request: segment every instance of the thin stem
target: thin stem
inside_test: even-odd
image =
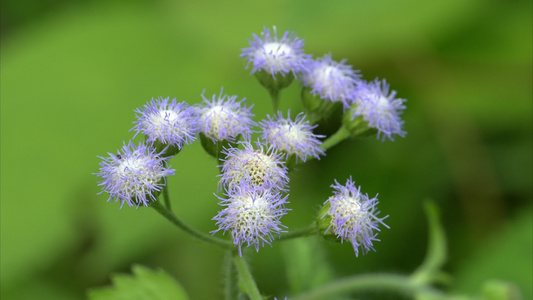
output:
[[[237,298],[237,283],[236,270],[235,266],[232,261],[233,256],[235,251],[233,250],[226,250],[223,261],[223,265],[224,287],[224,299],[228,300],[232,300]]]
[[[440,269],[445,263],[447,254],[446,245],[446,240],[443,228],[442,229],[438,208],[433,201],[426,201],[425,206],[425,210],[429,225],[428,249],[424,260],[421,266],[413,273],[411,277],[413,281],[422,284],[427,284],[432,283],[438,280],[442,280],[446,281],[446,278]]]
[[[207,243],[226,249],[232,249],[233,245],[230,241],[214,237],[210,235],[204,233],[192,227],[179,218],[171,211],[162,205],[159,201],[155,201],[150,204],[151,208],[152,207],[168,220],[176,226],[181,229],[200,240]]]
[[[170,211],[172,210],[171,208],[170,195],[169,197],[168,186],[168,181],[163,187],[163,191],[162,191],[165,204],[166,208]]]
[[[343,126],[341,126],[336,133],[335,133],[327,139],[322,143],[321,147],[326,150],[334,146],[350,136],[350,132]]]
[[[289,232],[280,236],[279,240],[275,240],[278,241],[283,241],[292,239],[296,238],[309,236],[315,234],[318,230],[316,222],[314,222],[308,226],[307,227],[292,231]]]
[[[268,90],[271,97],[271,99],[273,107],[274,113],[277,113],[279,105],[279,90],[277,89],[271,89],[269,88]]]
[[[241,282],[244,286],[248,295],[251,300],[262,300],[262,297],[252,276],[243,258],[236,253],[233,257],[233,261],[236,267],[239,274],[239,278]]]
[[[348,292],[355,292],[372,290],[379,291],[392,291],[412,298],[414,295],[422,294],[427,296],[431,295],[433,299],[447,299],[442,293],[432,287],[420,285],[413,283],[408,276],[388,274],[369,274],[354,276],[338,280],[305,293],[290,299],[297,300],[328,299],[335,295]]]

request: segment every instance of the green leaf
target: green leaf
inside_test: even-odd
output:
[[[533,291],[531,288],[531,282],[533,282],[533,256],[530,254],[533,253],[533,218],[531,206],[526,207],[507,224],[505,229],[496,234],[489,240],[476,252],[470,257],[466,257],[454,275],[454,284],[452,288],[454,292],[471,293],[476,292],[483,288],[485,293],[490,292],[493,287],[494,283],[508,283],[516,286],[522,295],[523,299],[533,299]]]
[[[316,238],[302,238],[290,240],[283,243],[283,252],[291,294],[297,294],[311,289],[329,281],[332,277],[332,272],[325,258],[325,254]]]
[[[133,270],[134,276],[119,274],[114,275],[112,279],[113,286],[89,290],[88,295],[90,300],[123,300],[121,299],[136,300],[148,299],[155,300],[172,300],[189,299],[181,286],[169,275],[165,271],[161,270],[154,271],[139,265],[133,265]]]

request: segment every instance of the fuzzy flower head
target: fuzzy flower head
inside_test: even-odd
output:
[[[304,85],[311,89],[311,93],[319,96],[320,98],[334,102],[342,102],[345,107],[349,106],[351,100],[354,96],[354,89],[357,85],[360,79],[360,76],[357,71],[353,70],[351,66],[345,64],[346,60],[342,60],[339,62],[333,61],[330,54],[326,54],[325,56],[308,62],[309,65],[306,72],[304,72],[303,77]]]
[[[279,73],[284,76],[288,73],[295,74],[302,71],[309,56],[303,53],[302,49],[304,45],[303,40],[299,38],[293,33],[286,31],[281,38],[278,38],[276,26],[274,26],[272,32],[266,26],[260,36],[253,34],[253,40],[249,40],[250,47],[242,50],[241,57],[245,57],[247,61],[247,67],[252,64],[252,73],[262,70],[274,76]]]
[[[285,187],[288,182],[287,172],[287,168],[282,162],[280,154],[273,150],[265,151],[261,144],[257,141],[255,149],[251,142],[246,141],[238,143],[243,145],[244,149],[233,147],[228,148],[223,151],[226,157],[223,163],[220,184],[227,187],[230,190],[242,186],[252,189],[270,189],[285,190]]]
[[[199,117],[200,125],[200,131],[214,141],[221,141],[226,140],[232,142],[241,134],[247,139],[251,131],[251,127],[255,124],[252,120],[253,114],[250,112],[253,106],[246,107],[245,97],[239,101],[236,100],[238,96],[229,96],[223,94],[223,88],[218,97],[214,94],[211,99],[206,98],[202,93],[204,103],[197,107],[197,113]]]
[[[244,243],[248,247],[253,245],[258,252],[260,246],[264,246],[265,243],[270,245],[273,240],[273,234],[281,234],[283,226],[279,219],[289,211],[284,207],[287,202],[287,196],[283,197],[278,193],[273,193],[267,190],[252,190],[244,188],[239,188],[227,193],[227,199],[221,198],[221,206],[226,207],[221,211],[212,219],[217,221],[218,229],[212,232],[213,234],[221,230],[225,233],[227,230],[231,233],[235,246],[238,246],[240,255],[242,256],[241,247]]]
[[[125,202],[131,207],[148,206],[150,201],[156,201],[156,194],[160,192],[165,183],[165,177],[174,175],[175,170],[165,166],[163,163],[164,159],[157,154],[153,148],[147,146],[143,143],[139,143],[136,147],[131,141],[127,144],[123,144],[122,151],[118,150],[117,154],[108,153],[110,157],[99,157],[104,160],[100,163],[100,172],[95,174],[103,179],[98,185],[103,186],[101,193],[105,192],[110,194],[108,201],[114,198],[121,203],[121,207]]]
[[[329,198],[325,203],[328,211],[321,217],[330,221],[325,233],[329,231],[341,239],[341,242],[348,241],[352,244],[356,257],[358,255],[360,247],[365,255],[371,249],[375,251],[373,247],[373,241],[380,241],[376,238],[377,234],[373,231],[380,231],[377,226],[381,223],[384,227],[390,228],[382,221],[389,216],[382,218],[378,218],[379,210],[376,213],[378,201],[377,197],[369,199],[368,195],[362,194],[359,187],[355,188],[355,182],[350,178],[344,186],[335,181],[335,184],[331,186],[335,189],[334,195]]]
[[[195,140],[195,136],[198,128],[198,121],[193,109],[184,102],[177,103],[175,99],[169,102],[169,98],[164,98],[160,97],[155,100],[153,99],[141,108],[138,109],[134,112],[138,113],[136,124],[132,130],[136,131],[135,137],[140,133],[144,133],[147,137],[146,141],[150,143],[158,141],[164,144],[175,146],[179,149],[183,148],[183,144],[188,144]]]
[[[305,116],[302,112],[296,116],[295,120],[291,120],[289,111],[287,119],[283,118],[282,112],[278,112],[277,118],[272,118],[268,115],[268,120],[261,121],[260,125],[263,129],[262,138],[266,143],[279,151],[285,153],[287,157],[294,155],[305,162],[308,156],[312,156],[319,159],[319,155],[324,155],[324,150],[320,146],[322,142],[317,139],[325,136],[319,135],[315,135],[312,131],[316,126],[309,125],[309,121],[305,121]]]
[[[403,129],[404,122],[400,116],[405,108],[405,99],[395,98],[396,91],[389,92],[389,86],[384,79],[380,82],[377,78],[375,81],[360,86],[356,103],[356,107],[352,111],[353,118],[360,116],[368,122],[369,126],[378,130],[378,138],[382,137],[382,141],[388,138],[392,141],[395,134],[403,137],[407,134]]]

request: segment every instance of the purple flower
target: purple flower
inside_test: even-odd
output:
[[[246,107],[246,98],[236,102],[237,96],[229,96],[223,94],[223,88],[218,96],[213,95],[211,99],[206,98],[203,94],[201,95],[204,101],[203,105],[197,106],[197,113],[199,117],[200,125],[200,131],[208,137],[215,141],[219,141],[226,140],[232,142],[241,134],[246,138],[251,134],[251,127],[255,124],[252,120],[253,115],[250,110],[253,106]]]
[[[315,95],[319,95],[320,98],[334,102],[342,102],[345,107],[349,107],[351,100],[354,96],[354,89],[359,82],[360,78],[358,71],[354,71],[351,66],[345,64],[346,60],[345,59],[338,62],[331,59],[331,54],[327,54],[322,57],[315,60],[308,61],[308,68],[303,74],[304,86],[311,88],[311,93]]]
[[[134,128],[130,129],[137,131],[134,137],[143,132],[147,137],[146,142],[151,143],[158,141],[161,143],[179,147],[177,148],[182,150],[183,144],[188,144],[195,140],[195,136],[198,129],[198,121],[193,109],[184,102],[177,103],[175,98],[169,104],[169,98],[158,97],[156,101],[152,98],[142,109],[138,109],[134,112],[138,113]]]
[[[375,251],[373,247],[373,241],[380,241],[376,238],[377,234],[373,231],[380,231],[378,228],[379,223],[388,228],[390,228],[382,221],[388,217],[378,218],[377,216],[380,212],[376,212],[378,201],[377,196],[371,199],[367,195],[360,193],[360,187],[355,188],[355,183],[350,177],[345,186],[341,185],[336,181],[331,187],[335,188],[334,194],[325,203],[329,203],[329,208],[326,214],[322,218],[327,215],[332,218],[326,233],[330,230],[334,234],[343,242],[346,240],[352,243],[356,256],[358,256],[360,246],[365,255],[371,249]]]
[[[220,181],[220,185],[225,186],[230,190],[239,187],[246,187],[250,189],[270,189],[285,190],[285,187],[288,182],[287,172],[287,168],[280,159],[282,155],[271,149],[265,152],[262,145],[256,141],[256,150],[250,141],[238,142],[243,145],[244,149],[233,147],[226,149],[222,152],[226,157],[222,166],[222,172]]]
[[[310,126],[309,121],[305,121],[305,116],[302,112],[296,116],[295,121],[291,120],[289,111],[287,119],[283,118],[282,112],[278,112],[277,118],[272,118],[267,114],[268,120],[260,121],[260,125],[263,129],[262,138],[266,143],[279,151],[286,153],[287,159],[290,155],[294,155],[305,162],[308,156],[312,156],[319,159],[319,155],[325,155],[324,150],[320,146],[322,142],[317,139],[325,136],[313,134],[312,129],[318,125]]]
[[[362,84],[358,90],[358,96],[356,102],[356,108],[352,110],[353,118],[360,116],[369,123],[369,127],[378,129],[378,138],[382,137],[382,140],[388,139],[393,140],[393,135],[397,135],[404,137],[407,133],[402,129],[404,122],[400,116],[405,108],[403,103],[407,100],[396,98],[396,91],[389,92],[389,86],[384,79],[380,82],[377,78],[376,80],[367,84]]]
[[[105,192],[110,194],[108,201],[114,198],[121,203],[121,207],[126,202],[130,207],[149,206],[149,200],[156,201],[156,194],[160,191],[165,184],[165,177],[174,175],[175,170],[168,167],[163,163],[165,159],[160,157],[153,148],[147,146],[141,142],[136,146],[130,141],[128,144],[124,143],[122,150],[117,151],[117,154],[108,153],[110,157],[99,157],[104,160],[100,163],[100,172],[95,174],[103,179],[98,185],[103,186],[102,190],[99,194]]]
[[[278,73],[284,75],[290,72],[294,74],[301,72],[305,65],[305,61],[309,59],[309,55],[304,54],[302,49],[304,45],[303,40],[299,38],[293,33],[286,31],[279,40],[276,28],[274,25],[272,34],[266,26],[260,36],[253,34],[253,40],[249,40],[250,47],[243,49],[240,57],[245,57],[247,61],[247,68],[252,63],[252,73],[262,70],[273,76]]]
[[[259,251],[259,246],[264,246],[265,243],[270,245],[273,240],[273,234],[280,234],[285,226],[281,224],[280,219],[289,210],[285,208],[288,194],[283,198],[280,193],[275,193],[268,190],[258,190],[242,188],[238,188],[226,193],[227,199],[222,198],[217,196],[221,201],[220,205],[226,207],[212,219],[217,221],[218,229],[213,231],[213,234],[221,230],[231,233],[235,246],[238,246],[240,255],[242,256],[241,248],[245,243],[247,247],[254,245],[256,251]]]

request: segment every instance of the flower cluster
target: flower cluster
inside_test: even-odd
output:
[[[147,142],[152,143],[157,142],[168,145],[175,146],[179,149],[195,140],[195,136],[197,131],[198,122],[193,110],[187,103],[183,102],[178,103],[174,98],[170,103],[168,98],[164,98],[160,97],[155,100],[153,99],[141,108],[138,109],[134,112],[138,113],[136,125],[131,129],[137,131],[134,137],[141,133],[145,134]]]
[[[248,247],[253,245],[258,252],[260,246],[264,246],[265,243],[270,245],[273,240],[273,234],[280,234],[285,226],[281,225],[280,218],[288,212],[284,205],[287,203],[287,195],[283,197],[280,192],[275,192],[275,190],[263,189],[252,189],[245,187],[237,187],[226,192],[227,198],[218,197],[221,201],[221,205],[227,207],[212,219],[217,221],[218,229],[213,231],[213,234],[221,230],[230,232],[232,236],[234,245],[238,247],[239,255],[242,255],[241,246],[245,244]]]
[[[361,84],[358,90],[357,97],[357,101],[352,112],[352,120],[359,116],[369,123],[369,127],[378,129],[378,139],[381,135],[383,141],[386,137],[393,141],[395,134],[404,137],[406,133],[403,129],[404,122],[400,117],[406,106],[402,104],[407,100],[403,99],[395,98],[396,92],[394,91],[389,92],[389,86],[384,79],[380,82],[377,78],[374,82]]]
[[[273,234],[279,235],[282,231],[283,225],[281,225],[280,218],[287,213],[286,204],[288,195],[282,196],[287,191],[288,177],[288,170],[281,158],[283,156],[271,147],[267,149],[258,141],[254,143],[247,140],[239,143],[243,148],[231,147],[222,151],[226,157],[223,161],[219,184],[225,191],[226,198],[221,198],[221,206],[226,207],[214,218],[219,228],[212,233],[222,230],[231,232],[234,243],[238,248],[241,255],[241,247],[244,243],[248,246],[254,245],[257,251],[260,245],[269,244],[273,238]]]
[[[187,103],[161,97],[153,99],[137,110],[133,138],[143,134],[146,140],[137,144],[128,141],[116,154],[109,153],[109,157],[101,157],[100,172],[95,174],[103,179],[99,183],[110,198],[132,207],[149,206],[166,187],[166,178],[175,174],[168,162],[186,146],[199,139],[206,152],[217,159],[220,170],[218,190],[223,196],[216,195],[222,208],[214,218],[217,228],[212,233],[229,233],[241,256],[243,247],[253,247],[258,251],[260,247],[271,244],[287,227],[281,223],[281,218],[288,212],[289,172],[297,164],[326,155],[325,150],[335,143],[331,139],[345,136],[336,134],[329,136],[314,133],[321,118],[334,117],[332,106],[344,114],[339,132],[349,132],[353,136],[370,129],[375,130],[379,138],[393,140],[394,136],[405,136],[401,114],[405,108],[403,99],[398,99],[384,79],[367,82],[345,60],[333,61],[331,54],[315,59],[303,52],[303,40],[287,31],[279,39],[275,26],[271,32],[266,27],[261,35],[254,35],[249,48],[242,49],[242,54],[263,86],[270,90],[276,113],[257,123],[253,121],[252,106],[247,106],[246,99],[224,93],[224,89],[210,97],[201,94],[201,103],[191,106]],[[335,181],[333,195],[325,202],[318,222],[320,231],[325,237],[332,236],[337,240],[351,242],[357,257],[360,249],[364,254],[371,249],[376,238],[379,224],[388,227],[378,215],[377,208],[378,200],[361,193],[350,178],[344,186]],[[296,79],[301,81],[304,110],[312,115],[301,113],[292,118],[289,110],[286,115],[277,109],[278,92]],[[256,140],[252,138],[254,134],[259,135]]]
[[[360,76],[356,70],[353,70],[351,66],[345,64],[346,60],[337,62],[332,59],[330,53],[315,60],[310,60],[307,70],[301,75],[305,86],[310,88],[313,95],[317,95],[322,99],[334,102],[341,102],[344,107],[348,107],[353,103],[355,96],[354,92],[360,80]]]
[[[319,159],[319,155],[325,155],[324,150],[320,147],[321,143],[320,138],[326,137],[322,135],[315,135],[312,130],[318,125],[311,126],[305,119],[305,115],[301,113],[296,116],[295,120],[291,120],[290,111],[287,118],[283,118],[282,112],[278,112],[278,115],[275,119],[268,116],[268,120],[264,120],[260,124],[262,128],[262,139],[269,145],[285,154],[287,158],[292,155],[305,162],[308,156],[312,156]]]
[[[332,233],[343,242],[345,240],[349,241],[352,245],[357,257],[360,247],[365,255],[370,249],[374,250],[373,245],[373,241],[380,241],[376,238],[377,234],[373,231],[379,231],[378,225],[381,224],[386,227],[390,228],[382,221],[388,217],[378,218],[377,215],[381,212],[377,211],[378,197],[369,198],[368,195],[360,193],[360,187],[355,188],[355,183],[351,178],[347,180],[346,185],[342,185],[335,181],[335,184],[331,186],[335,189],[334,195],[329,198],[324,204],[325,212],[321,218],[325,220],[322,227],[325,227],[324,234]]]
[[[360,117],[357,130],[352,131],[354,136],[363,132],[362,127],[376,131],[378,138],[393,140],[395,135],[404,137],[406,133],[403,129],[403,122],[400,117],[405,107],[403,103],[407,100],[395,97],[396,91],[389,92],[389,87],[384,80],[369,82],[362,79],[359,71],[346,64],[346,60],[334,61],[330,53],[315,59],[303,52],[303,41],[290,32],[285,32],[282,38],[278,40],[275,26],[272,34],[266,27],[260,37],[254,34],[249,47],[242,50],[242,55],[252,67],[252,73],[262,70],[269,73],[276,80],[282,81],[277,75],[293,74],[303,83],[302,99],[306,112],[326,119],[331,113],[331,104],[341,103],[346,113],[350,114],[351,120]],[[286,87],[288,84],[264,83],[264,78],[258,77],[263,85],[277,93],[279,89]],[[346,127],[354,127],[353,124],[346,124]]]
[[[274,76],[279,73],[284,76],[289,73],[296,74],[302,72],[306,66],[309,56],[303,53],[303,40],[299,38],[293,33],[286,31],[281,38],[278,38],[276,26],[272,31],[265,27],[260,36],[254,34],[252,40],[249,40],[250,47],[242,50],[241,56],[247,60],[247,67],[252,64],[252,73],[263,71]]]
[[[109,153],[109,157],[100,157],[102,159],[100,172],[96,174],[104,179],[98,183],[103,187],[103,192],[109,193],[110,196],[108,201],[114,198],[121,203],[121,207],[125,202],[131,207],[148,206],[150,200],[156,201],[156,193],[160,192],[165,183],[165,177],[174,175],[175,170],[168,167],[163,163],[166,159],[155,153],[155,149],[143,143],[139,143],[137,147],[131,141],[127,144],[124,143],[122,150],[115,154]]]
[[[211,99],[206,98],[202,92],[203,104],[197,107],[197,113],[200,123],[200,132],[209,138],[214,141],[221,141],[225,140],[233,142],[241,135],[248,139],[251,133],[251,127],[255,124],[252,120],[253,115],[251,112],[252,106],[246,107],[245,98],[237,102],[237,95],[230,96],[223,94],[223,88],[218,97],[214,94]]]

